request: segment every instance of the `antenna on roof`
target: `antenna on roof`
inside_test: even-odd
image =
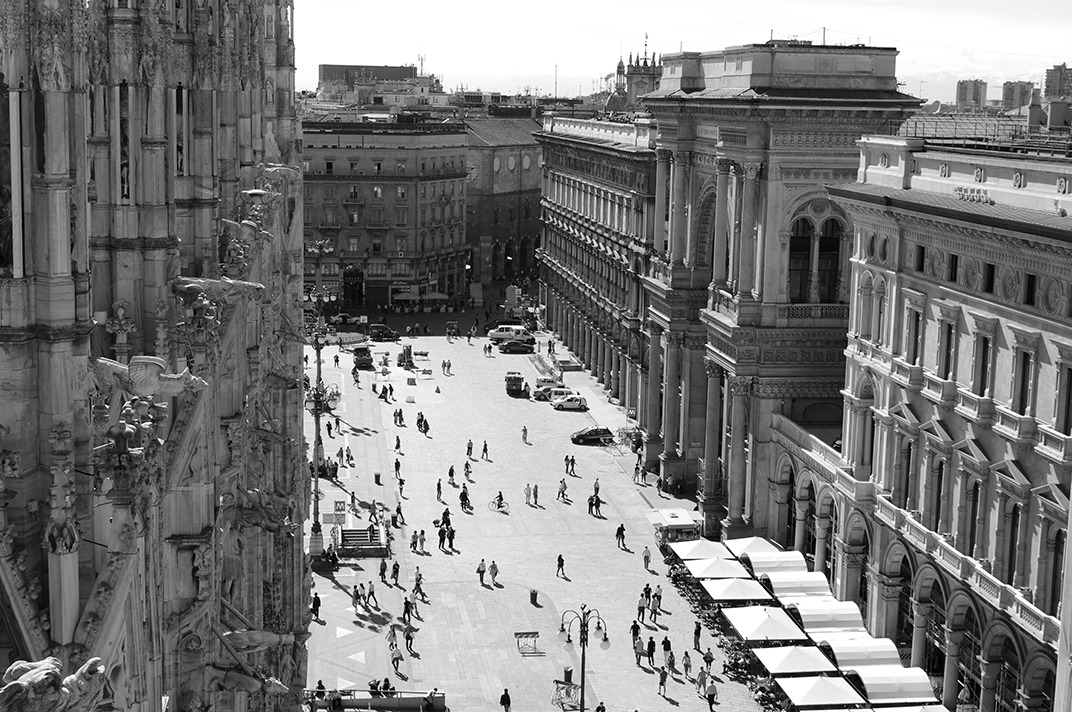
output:
[[[419,55],[420,73],[422,75],[424,74],[424,70],[423,68],[425,57],[425,55]]]

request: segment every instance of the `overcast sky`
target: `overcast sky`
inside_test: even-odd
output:
[[[594,81],[613,71],[620,55],[641,52],[648,32],[648,53],[711,50],[780,38],[795,37],[821,43],[825,24],[827,44],[860,42],[899,48],[898,77],[907,80],[906,91],[917,94],[919,78],[946,72],[959,78],[990,78],[992,95],[1000,96],[1000,79],[1040,79],[1045,68],[1072,59],[1072,12],[1067,6],[1022,4],[1003,0],[896,0],[821,0],[761,0],[731,5],[699,0],[614,0],[549,0],[539,3],[504,0],[411,0],[399,3],[352,0],[296,0],[295,5],[297,89],[315,89],[318,64],[416,64],[424,57],[424,71],[441,76],[448,91],[462,86],[513,93],[527,86],[548,94],[554,92],[556,64],[559,96],[591,93]]]

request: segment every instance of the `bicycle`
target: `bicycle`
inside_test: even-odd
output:
[[[504,500],[500,505],[497,500],[493,499],[488,503],[488,509],[492,511],[497,511],[505,514],[509,514],[510,508],[508,503]]]

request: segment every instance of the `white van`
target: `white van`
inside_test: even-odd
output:
[[[536,341],[535,337],[523,326],[517,325],[501,325],[487,333],[488,337],[491,342],[497,344],[506,341],[520,341],[527,344],[535,345]]]
[[[551,402],[564,397],[580,395],[575,389],[564,387],[541,388],[536,390],[535,400],[544,400]]]

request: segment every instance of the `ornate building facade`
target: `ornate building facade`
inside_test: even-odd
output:
[[[999,148],[875,136],[862,139],[858,184],[829,187],[830,196],[853,220],[851,307],[844,389],[843,448],[835,452],[822,432],[792,415],[775,415],[772,431],[776,452],[770,481],[785,485],[790,519],[777,538],[813,559],[816,570],[828,571],[838,598],[858,601],[872,634],[892,638],[931,676],[949,710],[968,704],[982,711],[1070,710],[1068,546],[1069,480],[1072,450],[1072,304],[1067,276],[1072,273],[1072,226],[1068,160],[1039,156],[1039,145]]]
[[[300,139],[294,111],[292,5],[289,1],[31,0],[0,5],[0,275],[0,669],[15,661],[56,657],[38,669],[79,668],[70,699],[33,701],[32,676],[12,667],[0,698],[7,709],[296,709],[305,678],[309,575],[298,528],[307,515],[309,483],[303,448],[300,352],[302,257]]]
[[[542,241],[538,254],[540,265],[540,296],[549,330],[553,329],[609,394],[633,414],[645,412],[648,346],[641,325],[647,300],[640,283],[654,239],[655,214],[654,125],[644,120],[631,124],[571,119],[549,115],[544,117],[544,130],[535,135],[543,151]]]
[[[725,526],[733,533],[778,531],[786,516],[784,492],[766,477],[770,421],[774,413],[793,413],[817,423],[837,423],[844,366],[850,221],[827,197],[824,184],[852,181],[859,158],[854,142],[862,135],[899,125],[919,102],[897,91],[894,48],[837,47],[778,41],[711,52],[663,55],[661,87],[642,101],[658,122],[656,181],[656,222],[654,247],[644,285],[650,301],[646,316],[652,349],[651,372],[662,376],[649,384],[646,457],[685,492],[698,492],[708,535]]]

